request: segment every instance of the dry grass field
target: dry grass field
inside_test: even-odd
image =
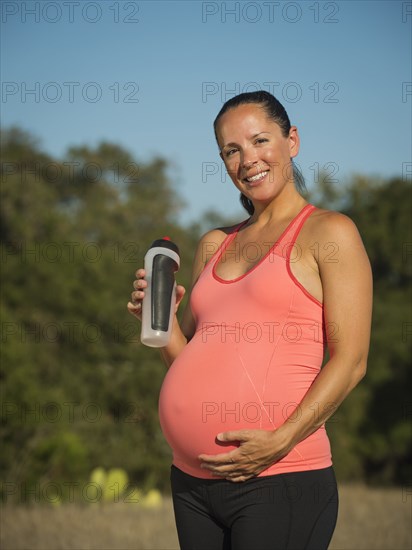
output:
[[[159,509],[143,509],[138,505],[121,503],[102,506],[85,506],[65,505],[58,507],[18,507],[4,506],[1,511],[0,550],[153,550],[174,550],[179,548],[175,530],[171,500],[166,498]],[[340,508],[338,524],[329,550],[410,550],[412,546],[412,495],[406,489],[370,489],[360,486],[342,486],[340,490]]]

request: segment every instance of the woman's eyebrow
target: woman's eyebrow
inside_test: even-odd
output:
[[[229,143],[223,145],[222,148],[223,149],[230,146],[237,146],[237,143],[233,142],[229,142]]]
[[[260,132],[251,136],[249,139],[253,139],[257,137],[262,134],[270,134],[270,132],[265,131],[261,131],[263,132]],[[238,144],[235,142],[230,142],[228,143],[223,145],[222,148],[223,149],[226,147],[231,146],[235,146]]]
[[[260,132],[256,134],[255,134],[249,139],[252,139],[262,134],[270,134],[270,132],[265,131],[261,131],[263,132]]]

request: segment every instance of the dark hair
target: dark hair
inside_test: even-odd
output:
[[[266,113],[268,117],[278,124],[284,137],[288,137],[291,126],[287,112],[281,103],[271,94],[261,89],[260,91],[250,92],[240,94],[228,100],[222,107],[215,119],[213,123],[216,140],[218,143],[217,132],[217,124],[222,115],[229,110],[244,104],[256,104],[262,107]],[[303,175],[291,159],[293,170],[293,177],[296,188],[301,193],[306,191],[306,187]],[[242,205],[251,216],[254,212],[254,207],[251,200],[241,193],[240,200]]]

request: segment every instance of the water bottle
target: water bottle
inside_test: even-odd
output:
[[[145,278],[147,285],[142,303],[142,315],[141,342],[145,345],[151,347],[162,347],[167,345],[170,339],[176,303],[176,290],[175,273],[180,267],[179,248],[167,237],[155,240],[147,252],[144,260]]]

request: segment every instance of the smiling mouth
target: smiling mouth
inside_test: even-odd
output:
[[[243,180],[244,181],[247,183],[254,183],[259,181],[265,177],[269,171],[267,170],[268,171],[263,171],[253,176],[248,177]]]

